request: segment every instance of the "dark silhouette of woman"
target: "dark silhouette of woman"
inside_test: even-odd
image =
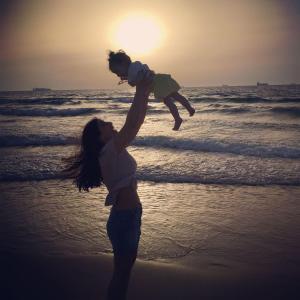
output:
[[[141,226],[142,206],[137,191],[137,183],[135,175],[137,166],[133,157],[127,152],[126,148],[134,139],[143,123],[146,114],[150,85],[152,78],[151,74],[136,87],[136,92],[124,125],[120,131],[115,130],[111,122],[107,122],[95,117],[86,124],[83,130],[81,141],[81,147],[79,153],[63,160],[67,163],[62,173],[65,177],[73,179],[79,191],[97,187],[104,183],[109,191],[105,201],[106,206],[112,205],[109,217],[107,223],[107,233],[113,247],[114,259],[114,266],[113,275],[108,288],[107,299],[112,300],[125,300],[128,287],[131,271],[137,256],[138,247],[141,231]]]

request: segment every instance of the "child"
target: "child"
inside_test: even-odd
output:
[[[195,109],[193,108],[185,97],[178,93],[180,87],[176,81],[168,74],[154,74],[153,81],[151,85],[151,90],[154,94],[154,97],[158,99],[162,99],[165,104],[169,109],[175,121],[175,126],[174,124],[173,130],[178,130],[182,122],[183,121],[178,112],[178,110],[173,101],[177,101],[183,105],[189,113],[190,117],[195,113]],[[120,50],[117,52],[110,51],[108,60],[109,62],[109,69],[118,76],[120,77],[121,83],[125,80],[127,80],[129,85],[136,86],[145,76],[149,75],[150,70],[147,65],[137,61],[133,63],[129,57],[124,51]]]

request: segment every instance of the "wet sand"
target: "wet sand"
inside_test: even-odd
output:
[[[176,299],[180,300],[223,299],[299,299],[300,294],[297,287],[299,279],[296,273],[289,276],[280,276],[280,271],[251,269],[243,270],[235,267],[213,266],[207,267],[204,262],[202,268],[192,269],[177,263],[148,262],[137,260],[133,270],[128,293],[128,300],[161,300]],[[1,299],[53,299],[57,300],[64,299],[100,300],[105,299],[106,291],[112,272],[112,256],[108,254],[89,256],[56,256],[6,255],[2,254],[1,259]]]

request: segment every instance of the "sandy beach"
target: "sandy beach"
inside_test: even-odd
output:
[[[147,300],[158,299],[176,299],[181,300],[188,299],[192,300],[205,299],[298,299],[299,293],[297,289],[297,274],[282,278],[276,273],[256,270],[243,270],[235,268],[225,268],[221,266],[210,266],[203,264],[203,269],[196,270],[174,263],[150,262],[137,260],[132,275],[127,298],[133,300],[142,299]],[[101,255],[91,256],[73,256],[69,257],[45,256],[24,256],[2,255],[1,261],[2,285],[1,299],[65,299],[100,300],[105,299],[106,290],[112,271],[112,255]]]

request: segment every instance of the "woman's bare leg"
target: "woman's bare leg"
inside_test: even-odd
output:
[[[170,95],[172,98],[180,103],[181,103],[181,105],[185,107],[188,112],[189,112],[190,116],[193,116],[195,112],[195,110],[191,105],[189,101],[183,96],[180,93],[176,92]]]
[[[113,275],[108,288],[107,300],[125,300],[128,288],[131,271],[137,256],[137,253],[133,253],[132,255],[114,255],[114,268]]]
[[[173,99],[170,97],[166,97],[164,100],[165,105],[168,107],[175,121],[175,123],[173,129],[174,130],[178,130],[183,120],[182,119],[179,114],[177,107],[174,103]]]

